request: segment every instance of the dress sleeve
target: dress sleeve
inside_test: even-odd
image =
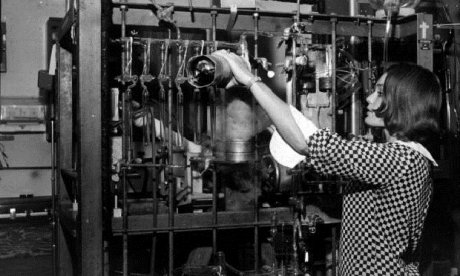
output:
[[[407,154],[407,151],[401,150],[401,146],[395,143],[375,143],[363,141],[349,141],[326,129],[322,129],[317,131],[311,136],[308,145],[309,154],[306,161],[320,173],[340,176],[350,180],[354,180],[370,184],[381,186],[386,186],[402,179],[410,168],[412,157]]]

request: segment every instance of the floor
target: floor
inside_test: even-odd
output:
[[[5,276],[52,276],[52,255],[42,255],[40,256],[22,257],[16,258],[0,259],[0,275]]]
[[[17,276],[48,276],[52,275],[52,240],[51,236],[52,230],[49,218],[45,217],[40,218],[32,217],[31,218],[15,219],[0,219],[0,276],[7,276],[12,275]]]

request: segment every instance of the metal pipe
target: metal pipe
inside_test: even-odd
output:
[[[213,248],[212,246],[213,255],[216,256],[217,250],[217,215],[217,202],[218,198],[217,187],[217,176],[216,167],[212,171],[213,190],[212,211],[213,221],[212,236],[212,240]],[[216,99],[217,87],[210,87],[209,94],[211,101],[211,115],[211,146],[213,150],[215,145],[216,127],[216,118],[217,114],[216,105]],[[212,9],[211,13],[212,21],[212,41],[215,42],[213,47],[217,46],[216,42],[217,16],[217,10]],[[212,50],[217,50],[216,47]]]
[[[55,127],[54,112],[52,111],[51,127],[51,162],[52,170],[51,177],[52,199],[52,247],[53,261],[52,270],[53,276],[57,276],[57,271],[56,266],[58,263],[57,245],[58,239],[56,216],[57,216],[56,211],[56,174],[57,176],[56,169],[56,153],[55,136],[54,138],[55,131]]]
[[[211,134],[211,146],[214,150],[216,135],[216,118],[217,114],[216,105],[216,98],[217,88],[212,86],[209,90],[210,103],[211,115],[210,113]],[[215,10],[214,9],[211,13],[212,21],[212,29],[211,38],[213,42],[217,42],[216,41],[217,15],[217,11]],[[217,50],[214,45],[212,49],[212,51],[213,51]]]
[[[370,20],[367,21],[368,27],[368,66],[369,70],[368,75],[368,88],[369,92],[372,91],[373,82],[372,75],[372,32],[372,28],[373,22]]]
[[[195,110],[195,121],[194,142],[197,143],[201,143],[202,123],[202,111],[201,98],[200,89],[198,88],[194,88],[193,97],[194,104]],[[195,46],[193,55],[196,56],[200,55],[200,48]]]
[[[350,127],[350,131],[353,136],[358,136],[362,134],[361,127],[361,117],[362,108],[359,90],[355,89],[352,93],[351,96],[350,113],[350,120],[351,122]]]
[[[181,85],[184,81],[184,70],[186,58],[189,43],[187,39],[184,44],[185,50],[183,48],[182,44],[179,44],[178,49],[178,72],[175,81],[176,86],[177,90],[176,105],[176,121],[178,137],[177,146],[182,149],[184,145],[184,124],[183,117],[184,113],[183,102],[183,93]]]
[[[336,56],[337,52],[336,41],[336,32],[337,18],[333,17],[331,19],[331,29],[332,27],[331,33],[332,55],[331,59],[332,79],[331,110],[332,116],[331,129],[334,133],[336,130],[336,105],[337,107],[336,98]]]
[[[337,227],[333,226],[331,231],[332,231],[331,235],[332,245],[332,276],[338,275],[337,274],[337,257],[336,252],[337,248],[336,243],[336,228]]]
[[[164,88],[163,82],[166,78],[166,74],[161,70],[165,70],[167,59],[169,44],[169,39],[168,41],[162,44],[161,44],[160,48],[161,54],[161,65],[162,67],[160,71],[158,79],[159,79],[160,89],[160,106],[161,104],[160,111],[160,136],[162,143],[162,150],[163,150],[166,144],[166,136],[164,126],[164,122],[167,121],[166,118],[166,92]]]
[[[259,180],[258,174],[255,168],[259,166],[253,166],[252,170],[254,171],[254,190],[253,194],[254,198],[254,256],[254,270],[257,274],[259,266],[259,230],[258,224],[259,220],[258,204],[258,196],[257,192],[260,185]],[[259,39],[258,41],[259,25],[259,14],[257,11],[253,14],[254,22],[254,57],[257,61],[258,57],[258,47]],[[252,96],[252,109],[255,115],[256,111],[257,104],[256,100]],[[255,133],[257,126],[257,120],[254,115],[253,124],[253,129]],[[255,163],[258,159],[258,149],[254,149]],[[258,76],[258,70],[257,67],[254,71],[255,76]],[[254,135],[255,139],[254,143],[257,145],[257,135]]]
[[[152,196],[152,224],[153,228],[157,228],[158,215],[157,190],[160,179],[159,170],[155,167],[151,167],[151,174]],[[156,133],[154,112],[154,108],[153,104],[150,108],[151,120],[151,144],[152,142],[151,148],[152,164],[156,165],[156,147],[155,143],[156,137]],[[152,233],[151,255],[150,264],[150,275],[155,275],[156,246],[157,242],[157,234],[155,230]]]
[[[155,228],[147,228],[128,230],[129,233],[143,234],[143,233],[147,234],[154,231],[161,232],[167,232],[173,230],[176,232],[188,232],[192,230],[201,231],[208,230],[212,230],[214,226],[210,225],[211,226],[179,226],[171,228],[167,227]],[[219,229],[232,229],[251,228],[254,226],[254,222],[248,222],[246,223],[233,223],[225,224],[219,223]],[[259,227],[270,226],[270,222],[258,222]],[[115,234],[118,234],[122,232],[122,230],[118,230],[114,229],[112,232]],[[291,225],[291,223],[287,221],[282,224]]]
[[[173,132],[172,128],[173,124],[172,112],[173,106],[173,92],[172,85],[173,87],[172,78],[172,63],[171,58],[167,57],[168,61],[167,73],[168,77],[168,95],[167,99],[168,109],[168,120],[167,118],[168,126],[168,152],[167,165],[172,164],[173,154]],[[169,226],[172,227],[174,226],[175,202],[175,182],[172,178],[172,170],[166,166],[165,170],[166,169],[168,185],[169,214]],[[173,275],[174,267],[174,231],[170,230],[168,234],[169,246],[169,265],[168,267],[169,275]],[[171,30],[168,30],[168,39],[171,39]]]
[[[239,50],[240,43],[235,43],[223,41],[212,41],[210,37],[209,40],[194,40],[184,39],[186,40],[180,39],[169,39],[169,44],[184,44],[187,42],[192,47],[199,47],[197,48],[206,47],[216,47],[221,48],[232,49],[236,51]],[[133,45],[143,45],[147,43],[154,44],[165,44],[165,38],[151,38],[133,37]],[[111,42],[116,43],[122,43],[125,39],[112,39]],[[203,56],[203,53],[198,54]]]
[[[122,213],[122,223],[123,235],[122,239],[123,249],[123,276],[128,276],[128,222],[127,189],[127,179],[126,166],[122,170],[123,177],[122,178],[122,188],[123,196],[122,200],[123,204]],[[124,128],[122,139],[123,139],[122,159],[124,163],[129,164],[128,160],[129,156],[127,145],[127,141],[129,125],[129,116],[127,111],[129,103],[127,103],[129,95],[129,89],[122,94],[123,115],[122,116]]]
[[[215,168],[213,168],[212,171],[213,192],[212,209],[213,226],[212,231],[212,248],[213,254],[215,257],[217,250],[217,228],[218,224],[217,205],[218,196],[217,189],[217,173]]]
[[[127,9],[126,3],[127,5],[127,0],[121,0],[122,4],[120,7],[121,15],[121,36],[122,38],[126,37],[126,16],[128,8]]]
[[[195,117],[196,115],[195,124],[196,124],[195,129],[194,142],[197,143],[201,143],[202,121],[201,123],[202,117],[201,93],[199,88],[195,88],[194,91],[193,97],[195,105]]]
[[[297,87],[297,74],[296,64],[297,46],[296,48],[297,41],[295,33],[292,37],[292,50],[291,48],[292,56],[292,66],[291,81],[292,91],[291,100],[290,104],[291,104],[295,107],[296,107]],[[294,24],[298,23],[298,19],[296,16],[294,19]]]
[[[293,217],[292,236],[292,255],[291,264],[293,271],[293,275],[298,275],[299,270],[298,261],[297,245],[298,239],[298,234],[297,229],[298,231],[298,225],[299,221],[297,217],[297,213],[296,210],[293,210],[294,218]]]

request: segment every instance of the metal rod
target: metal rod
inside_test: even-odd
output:
[[[221,14],[230,14],[232,10],[228,7],[221,8],[214,6],[208,7],[198,6],[194,6],[193,9],[195,13],[209,13],[214,10]],[[295,12],[300,15],[300,18],[305,18],[310,17],[316,20],[329,20],[332,15],[311,12],[303,13],[298,9],[299,12]],[[292,12],[287,12],[272,10],[260,10],[259,13],[261,16],[265,16],[286,17],[284,18],[292,17]],[[112,3],[115,8],[122,5],[126,5],[130,8],[135,9],[151,9],[149,4],[136,3],[133,1],[125,4],[117,3],[116,0],[113,0]],[[251,15],[254,13],[254,9],[238,8],[238,14],[245,15]],[[183,12],[181,11],[189,12],[189,6],[187,5],[179,6],[181,5],[174,5],[174,10],[178,12]],[[354,17],[347,15],[333,15],[342,21],[355,21]],[[369,16],[358,16],[364,20],[369,19],[380,23],[386,20],[382,19]],[[414,16],[405,16],[397,20],[400,22],[407,22],[413,20]],[[448,28],[455,25],[442,24],[438,24],[440,29],[441,27]],[[122,0],[118,0],[119,2],[124,1]]]
[[[336,65],[336,55],[337,51],[336,40],[336,32],[337,18],[333,17],[331,19],[331,29],[332,27],[331,33],[332,55],[331,59],[332,79],[331,110],[332,116],[331,129],[334,133],[336,130],[336,105],[337,107],[336,98]]]
[[[195,124],[196,124],[195,129],[194,142],[197,143],[201,143],[202,123],[202,111],[201,98],[201,94],[200,89],[196,88],[195,87],[193,96],[194,94],[195,112],[195,117],[196,115]]]
[[[372,28],[373,22],[370,20],[367,21],[368,27],[368,65],[369,69],[368,78],[368,89],[370,93],[372,90],[373,83],[372,74],[372,33]]]
[[[212,220],[213,225],[212,230],[212,245],[213,255],[215,255],[217,251],[217,230],[218,224],[217,226],[218,221],[217,210],[217,202],[218,198],[217,187],[217,173],[215,168],[213,168],[212,171],[213,191],[212,210],[212,214],[213,222]]]
[[[332,235],[331,239],[332,243],[332,276],[338,275],[337,274],[337,257],[336,252],[337,248],[336,243],[336,227],[334,226],[332,226],[332,231],[331,235]]]
[[[183,94],[181,86],[184,80],[183,81],[184,76],[183,71],[185,65],[186,57],[187,52],[189,43],[187,41],[183,47],[181,43],[178,47],[178,62],[177,60],[178,68],[178,72],[175,81],[176,86],[177,90],[176,105],[176,122],[178,137],[177,146],[182,149],[184,145],[184,124],[183,117],[184,113],[183,102]],[[185,47],[185,50],[182,48]]]
[[[158,207],[157,199],[158,201],[157,195],[158,183],[160,180],[159,171],[154,166],[151,171],[151,175],[152,195],[152,227],[155,228],[157,227],[158,215],[158,210],[157,205]],[[154,112],[154,108],[153,104],[150,108],[151,120],[151,148],[152,164],[156,166],[156,143],[155,145],[156,137],[156,133]],[[150,275],[155,275],[156,248],[157,240],[157,234],[155,230],[152,233],[151,255],[150,264]]]
[[[56,154],[55,135],[54,137],[55,131],[55,124],[54,113],[51,122],[51,164],[52,168],[51,177],[52,199],[52,243],[53,261],[52,270],[53,276],[57,276],[57,271],[56,266],[58,263],[57,245],[58,239],[57,225],[56,218],[57,214],[56,209],[56,174],[57,176],[56,169]]]
[[[172,228],[168,227],[154,228],[132,229],[127,231],[130,233],[134,233],[139,234],[146,233],[150,233],[157,230],[157,233],[163,232],[167,232],[172,230],[176,232],[181,232],[179,231],[187,232],[191,230],[200,231],[211,230],[215,227],[211,225],[212,226],[177,226]],[[254,227],[254,222],[249,222],[247,223],[219,224],[219,229],[231,229],[250,228]],[[261,227],[266,227],[270,226],[270,222],[265,221],[257,223]],[[121,229],[119,230],[115,229],[112,232],[115,234],[121,233],[124,231]],[[282,223],[286,225],[291,225],[291,222],[287,221]]]
[[[154,167],[155,168],[185,168],[185,165],[164,164],[138,164],[135,163],[131,164],[121,164],[121,169],[131,168],[133,167],[150,168]]]
[[[299,270],[298,263],[298,257],[297,248],[298,236],[297,232],[298,228],[298,224],[297,211],[293,209],[294,219],[293,217],[292,236],[292,245],[291,243],[292,249],[292,255],[291,264],[293,271],[293,275],[298,275]],[[295,209],[295,208],[296,207],[292,208]]]
[[[173,155],[173,132],[172,128],[173,124],[172,112],[173,106],[173,92],[172,85],[173,87],[172,74],[172,61],[170,57],[166,57],[168,60],[168,66],[167,70],[168,80],[168,95],[167,99],[168,109],[168,150],[168,154],[167,163],[172,165]],[[172,227],[174,226],[175,203],[175,182],[172,178],[172,169],[166,168],[168,185],[169,215],[169,226]],[[170,230],[168,234],[169,242],[169,264],[168,268],[169,272],[169,275],[173,275],[174,267],[174,231]],[[171,30],[168,30],[168,39],[171,39]]]
[[[259,267],[259,228],[258,224],[259,220],[258,204],[258,196],[257,192],[259,187],[259,178],[256,169],[259,166],[254,166],[250,169],[254,171],[254,189],[253,193],[254,199],[254,257],[254,270],[257,274]],[[257,11],[253,14],[254,22],[254,57],[257,61],[258,57],[258,45],[259,41],[258,37],[259,29],[259,14]],[[252,96],[252,110],[256,115],[256,110],[257,104],[256,100]],[[257,127],[257,121],[255,114],[253,118],[253,130],[255,134]],[[258,159],[258,151],[256,148],[254,151],[255,159],[256,163]],[[258,76],[258,70],[257,67],[254,71],[255,76]],[[257,135],[254,135],[255,139],[254,143],[257,145]]]
[[[196,143],[201,143],[202,123],[202,112],[201,97],[201,93],[200,89],[196,88],[194,88],[193,97],[195,112],[195,120],[194,141]],[[200,48],[195,46],[193,55],[196,56],[200,55]]]
[[[217,250],[217,216],[218,218],[217,209],[217,202],[218,198],[217,187],[217,173],[215,167],[212,172],[213,189],[212,212],[213,219],[212,238],[213,247],[212,248],[214,257],[216,256]],[[216,127],[216,117],[217,113],[216,106],[216,99],[217,87],[211,87],[209,91],[210,91],[211,105],[211,141],[213,150],[215,145]],[[217,20],[217,10],[211,10],[212,24],[212,29],[211,38],[214,43],[213,50],[214,51],[218,49],[215,49],[217,40],[216,38]]]
[[[217,88],[215,87],[210,87],[209,92],[210,96],[211,122],[211,145],[214,150],[216,135],[216,112],[217,114],[216,105],[216,98]],[[216,42],[217,16],[217,12],[218,11],[214,10],[211,12],[212,22],[212,29],[211,38],[213,42]],[[212,51],[216,51],[215,46],[212,46]]]
[[[300,20],[300,0],[297,0],[297,7],[296,12],[297,10],[296,16],[297,20],[301,21]]]
[[[235,43],[223,41],[214,41],[210,39],[205,40],[169,39],[169,43],[171,44],[184,45],[188,43],[190,47],[214,47],[221,48],[238,50],[240,43]],[[119,43],[123,44],[127,40],[133,38],[133,45],[157,44],[164,44],[165,39],[155,38],[131,37],[123,37],[125,38],[113,39],[112,42],[115,43]]]
[[[123,247],[123,276],[128,276],[128,217],[127,194],[127,173],[125,169],[122,172],[123,175],[122,180],[122,189],[123,195],[122,202],[123,200],[122,209],[122,223],[123,235],[122,239]],[[128,163],[129,155],[127,145],[128,129],[127,124],[130,124],[129,116],[127,111],[128,107],[127,99],[129,96],[127,91],[122,94],[123,114],[122,116],[124,128],[123,135],[123,147],[122,154],[124,162]]]
[[[294,107],[296,107],[297,87],[297,78],[296,59],[297,51],[296,47],[297,41],[296,35],[292,35],[292,47],[291,51],[292,55],[292,65],[291,82],[292,92],[290,102]],[[294,24],[298,23],[298,18],[294,16]]]
[[[128,8],[127,9],[126,3],[127,5],[127,0],[121,0],[122,5],[120,6],[121,16],[121,36],[123,39],[126,35],[126,16]]]
[[[160,106],[161,104],[160,111],[160,136],[162,143],[162,151],[166,145],[166,136],[164,126],[164,122],[167,121],[166,118],[166,92],[163,83],[163,81],[165,81],[167,75],[164,71],[167,66],[166,64],[167,60],[169,45],[169,40],[161,44],[160,48],[161,54],[161,68],[158,79],[159,80],[160,88]]]

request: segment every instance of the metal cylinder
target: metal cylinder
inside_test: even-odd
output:
[[[215,85],[216,87],[224,88],[229,83],[233,76],[231,69],[227,61],[223,58],[218,56],[208,55],[202,55],[200,56],[192,57],[189,61],[187,65],[187,70],[188,80],[191,85],[198,88],[201,88]]]
[[[222,107],[217,117],[216,131],[219,135],[216,140],[215,154],[218,158],[235,162],[249,161],[254,159],[255,146],[254,143],[254,124],[255,116],[251,100],[251,96],[245,89],[239,88],[233,88],[225,92],[224,101],[221,103]]]

